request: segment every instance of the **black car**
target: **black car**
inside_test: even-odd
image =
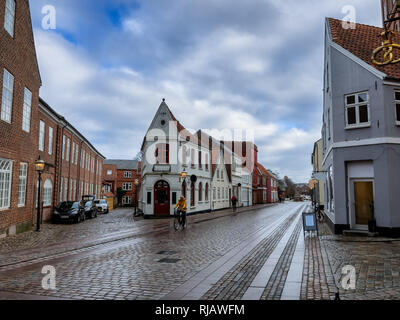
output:
[[[65,202],[61,202],[55,209],[53,215],[53,222],[71,222],[80,223],[80,222],[85,220],[85,216],[84,209],[80,204],[79,202],[67,201]]]
[[[83,204],[84,212],[87,218],[94,219],[92,218],[97,218],[98,212],[97,214],[97,209],[96,205],[93,200],[92,202],[91,200],[89,201],[83,201]]]

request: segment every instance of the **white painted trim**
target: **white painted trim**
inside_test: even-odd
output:
[[[335,49],[362,67],[373,74],[377,77],[382,80],[386,78],[387,76],[386,74],[380,71],[369,65],[358,57],[342,47],[333,41],[329,39],[328,40],[328,45]]]
[[[371,127],[371,122],[367,122],[362,124],[351,125],[345,126],[345,130],[350,130],[354,129],[367,128]]]
[[[385,85],[398,86],[400,90],[400,82],[397,82],[384,80],[383,83],[383,85]]]

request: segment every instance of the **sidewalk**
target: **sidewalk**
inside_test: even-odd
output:
[[[395,239],[380,237],[361,237],[337,235],[332,234],[324,223],[320,228],[321,233],[319,237],[305,238],[306,249],[305,258],[306,262],[303,274],[302,299],[322,300],[334,299],[337,292],[342,300],[367,300],[400,299],[400,239]],[[354,266],[356,273],[356,288],[352,290],[344,290],[341,284],[343,266]]]

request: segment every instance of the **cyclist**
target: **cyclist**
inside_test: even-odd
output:
[[[175,209],[177,209],[177,212],[180,218],[180,222],[184,228],[186,225],[186,217],[187,207],[186,200],[184,196],[181,196],[179,200],[175,206]]]

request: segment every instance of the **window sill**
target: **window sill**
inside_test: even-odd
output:
[[[395,125],[396,123],[396,126],[400,126],[400,121],[396,121]]]
[[[4,212],[9,210],[12,208],[8,207],[6,208],[0,208],[0,212]]]
[[[345,130],[357,129],[362,128],[366,128],[371,127],[371,123],[365,123],[365,124],[349,125],[345,127]]]

